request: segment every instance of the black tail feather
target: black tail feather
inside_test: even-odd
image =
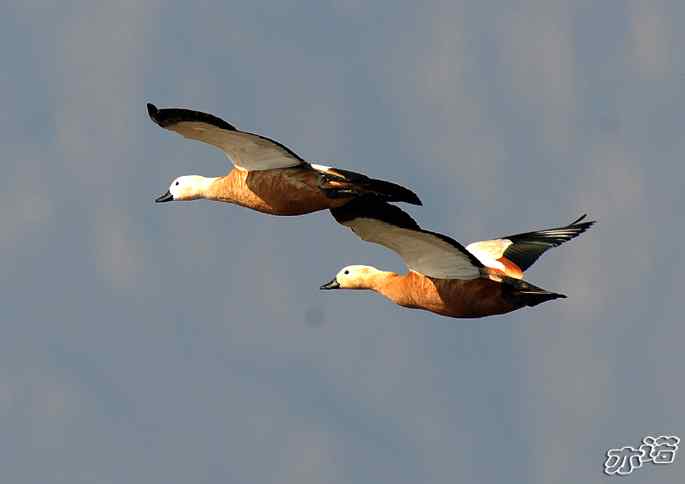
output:
[[[508,277],[504,277],[502,283],[506,287],[505,294],[507,297],[511,298],[513,303],[523,306],[528,306],[532,307],[551,300],[568,297],[566,295],[545,290],[522,280]]]
[[[422,203],[418,196],[412,191],[395,183],[377,179],[369,179],[369,183],[361,185],[365,192],[371,193],[388,202],[404,202],[421,206]]]
[[[335,168],[330,170],[326,173],[322,174],[321,183],[321,187],[329,197],[334,198],[367,195],[374,195],[381,200],[388,202],[404,202],[416,205],[422,205],[421,199],[412,191],[395,183],[382,180],[370,178],[364,175],[357,173]]]

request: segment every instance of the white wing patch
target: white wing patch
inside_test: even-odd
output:
[[[181,121],[165,127],[176,132],[187,138],[205,142],[223,150],[228,159],[236,166],[248,171],[254,171],[293,167],[303,163],[302,159],[285,147],[272,140],[247,132],[227,130],[201,121]]]
[[[310,166],[316,170],[325,173],[329,173],[329,172],[332,168],[331,166],[323,165],[322,164],[310,163]]]
[[[493,240],[481,241],[469,244],[466,248],[469,252],[478,258],[481,263],[487,267],[505,271],[505,266],[500,262],[497,259],[501,258],[506,250],[512,243],[512,241],[507,239],[497,239]]]
[[[360,217],[343,223],[354,231],[363,240],[381,245],[399,254],[409,269],[433,278],[470,280],[480,277],[480,268],[474,265],[466,254],[451,244],[432,234],[399,227],[376,219]]]

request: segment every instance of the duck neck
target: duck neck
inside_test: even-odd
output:
[[[376,282],[376,286],[374,290],[392,302],[401,306],[410,307],[415,307],[415,288],[417,281],[417,275],[411,271],[406,274],[401,275],[396,273],[389,272]]]
[[[203,180],[203,187],[202,187],[204,198],[211,200],[230,201],[226,195],[231,192],[224,187],[226,177],[205,177]]]
[[[399,276],[397,273],[386,271],[377,271],[367,277],[366,281],[368,289],[372,290],[390,299],[389,294],[394,282],[396,282]]]

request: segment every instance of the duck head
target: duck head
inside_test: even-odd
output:
[[[173,201],[185,201],[206,198],[207,189],[216,178],[209,178],[197,175],[180,176],[174,180],[167,191],[156,199],[155,202],[159,203]]]
[[[377,269],[373,267],[364,265],[351,265],[345,267],[339,271],[334,279],[319,288],[323,290],[340,289],[367,289],[371,288],[370,282],[373,277],[381,272]]]

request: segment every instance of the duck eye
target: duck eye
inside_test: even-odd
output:
[[[349,270],[345,270],[344,273],[345,275],[349,275]]]
[[[179,185],[179,181],[176,181],[175,184],[177,187]]]

